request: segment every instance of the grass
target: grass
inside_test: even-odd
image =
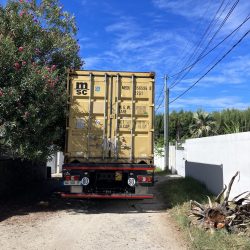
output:
[[[163,170],[160,168],[156,167],[155,172],[155,174],[161,176],[169,174],[171,174],[171,171],[167,169],[168,170]]]
[[[241,236],[234,234],[229,234],[226,230],[221,230],[215,231],[212,235],[209,231],[205,231],[190,224],[190,220],[188,216],[190,207],[189,206],[189,200],[195,200],[201,203],[207,203],[207,199],[206,194],[213,198],[211,193],[206,189],[206,187],[197,181],[191,178],[183,178],[181,179],[177,179],[169,180],[163,183],[159,183],[158,188],[164,200],[169,204],[170,208],[170,212],[172,216],[183,230],[187,238],[190,242],[190,249],[197,249],[226,250],[230,249],[245,250],[250,250],[250,238],[246,236]]]

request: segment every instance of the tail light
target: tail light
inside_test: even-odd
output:
[[[139,175],[138,177],[137,175],[137,182],[140,183],[152,183],[153,178],[151,177],[153,176],[143,176]]]
[[[81,176],[74,176],[66,175],[65,178],[66,181],[79,181],[80,177]]]
[[[74,180],[77,181],[79,181],[79,176],[74,176]]]

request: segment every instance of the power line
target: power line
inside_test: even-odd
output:
[[[180,98],[184,95],[190,90],[201,80],[213,69],[230,53],[238,44],[242,42],[242,41],[250,32],[250,30],[249,30],[237,41],[238,42],[234,44],[231,49],[226,52],[210,69],[204,74],[193,84],[183,92],[175,98],[170,102],[168,103],[170,104],[174,102]]]
[[[224,19],[220,26],[212,37],[209,41],[209,42],[205,48],[205,49],[202,50],[205,51],[201,53],[201,55],[205,52],[215,37],[224,25],[227,20],[235,8],[238,4],[240,0],[237,0],[232,7],[225,18]]]
[[[188,53],[186,53],[186,56],[184,52],[187,50],[188,46],[190,43],[190,41],[186,40],[185,45],[180,54],[184,56],[181,56],[176,63],[176,69],[180,65],[182,61],[186,61],[185,65],[187,64],[190,59],[190,56],[188,59]],[[199,18],[200,18],[199,23],[196,24],[194,30],[199,30],[201,29],[202,21],[203,17],[202,19],[201,17],[205,16],[206,13],[209,8],[210,9],[212,2],[209,2],[209,7],[205,9],[204,10],[204,11]],[[222,0],[221,6],[222,4],[223,6],[223,4],[225,0]],[[171,75],[173,70],[173,68],[169,74]],[[193,42],[195,43],[195,39]],[[200,38],[202,39],[205,37]],[[204,35],[205,34],[201,35],[204,36]],[[217,11],[216,14],[217,16]],[[193,40],[192,38],[191,40]],[[186,60],[187,58],[187,62]]]
[[[224,2],[223,0],[215,15],[212,21],[212,23],[214,23],[211,27],[210,31],[209,29],[208,31],[205,37],[205,38],[209,36],[212,31],[212,27],[216,25],[220,19],[222,15],[227,8],[230,3],[231,0],[229,0],[226,4],[222,11],[221,12],[218,16],[217,18],[217,15],[219,12],[224,3]],[[203,43],[203,40],[201,44],[200,43],[200,48]],[[196,56],[196,53],[195,54]]]
[[[213,18],[210,22],[204,33],[201,38],[199,42],[196,46],[193,52],[189,57],[185,64],[184,63],[184,67],[186,67],[194,56],[195,56],[198,50],[204,42],[204,41],[206,38],[211,32],[212,28],[214,25],[214,20],[216,25],[218,20],[229,4],[230,2],[230,0],[229,0],[224,8],[220,14],[216,19],[216,17],[224,3],[224,0],[223,0],[220,5],[215,14]],[[179,73],[178,73],[173,76],[178,75],[176,79],[174,81],[170,87],[174,84],[179,80]]]
[[[161,108],[161,106],[163,104],[164,101],[164,94],[162,99],[155,110],[156,113],[159,110],[159,108]],[[164,87],[163,87],[163,90],[164,90]],[[164,85],[163,85],[164,86]]]
[[[220,26],[212,37],[209,41],[206,46],[201,52],[198,57],[198,59],[200,58],[207,49],[212,42],[215,37],[224,25],[227,20],[239,2],[239,0],[237,0],[233,5],[228,13],[222,22]],[[196,64],[198,62],[194,63],[193,62],[192,66],[188,67],[188,71],[178,80],[177,80],[172,84],[171,84],[169,88],[171,89],[175,86],[180,83],[180,81],[184,79],[184,78],[191,70]]]
[[[210,33],[214,24],[213,24],[216,17],[221,8],[224,3],[224,0],[221,3],[214,16],[210,22],[202,36],[199,41],[196,45],[192,53],[188,58],[184,64],[183,67],[185,67],[189,64],[193,57],[195,57],[196,54],[199,49],[203,43],[203,42]],[[176,78],[172,84],[175,84],[179,79],[181,77],[180,74],[175,74]],[[227,4],[228,5],[229,1]]]
[[[213,18],[210,22],[204,33],[201,38],[199,42],[196,46],[194,50],[192,55],[189,57],[184,66],[188,66],[187,65],[192,58],[195,54],[198,49],[203,42],[207,35],[208,32],[208,34],[210,33],[209,30],[211,29],[214,22],[216,18],[216,17],[223,5],[225,0],[222,0],[222,1]],[[156,112],[162,104],[164,100],[164,94],[163,96],[164,90],[164,84],[163,87],[158,96],[158,101],[162,96],[162,101],[161,99],[160,103],[156,109]],[[221,18],[220,17],[225,10],[228,5],[230,2],[230,0],[226,3],[226,5],[222,11],[219,17],[217,18]],[[177,82],[178,80],[178,76],[176,80]]]
[[[183,72],[187,69],[188,69],[193,66],[198,62],[201,60],[213,51],[219,46],[226,40],[242,27],[250,18],[250,13],[247,18],[236,28],[222,40],[206,53],[197,59],[195,62],[184,68],[179,72],[175,74],[170,76],[171,77],[172,77]],[[174,87],[176,84],[175,85],[171,85],[170,89]]]

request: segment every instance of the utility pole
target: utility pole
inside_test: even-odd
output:
[[[169,90],[167,86],[167,75],[165,75],[164,78],[164,87],[165,85],[164,93],[165,101],[164,118],[164,170],[168,170],[169,168],[169,133],[168,134],[169,130]]]

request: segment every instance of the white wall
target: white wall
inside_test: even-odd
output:
[[[64,161],[64,157],[63,152],[57,152],[57,153],[53,155],[51,160],[47,162],[47,166],[51,167],[51,172],[52,174],[57,173],[61,173],[62,171],[62,166]]]
[[[171,145],[169,145],[169,170],[177,168],[175,167],[176,163],[175,154],[176,156],[175,150],[175,146]],[[164,156],[162,155],[158,155],[155,150],[154,155],[154,164],[156,167],[162,169],[160,170],[164,170]],[[162,154],[164,154],[164,149],[163,147],[161,150],[158,150],[163,152]]]
[[[182,176],[185,177],[186,173],[185,167],[186,155],[186,151],[184,150],[176,150],[176,165],[175,169],[177,174]]]
[[[170,169],[172,173],[176,173],[176,149],[175,149],[176,147],[172,145],[170,145],[169,148],[169,171]]]
[[[241,133],[224,135],[187,140],[185,144],[186,160],[190,162],[203,163],[207,164],[222,165],[223,167],[223,178],[224,184],[228,185],[231,178],[236,172],[236,171],[240,171],[240,178],[239,183],[237,177],[235,181],[231,193],[231,197],[236,195],[242,192],[250,190],[250,132],[245,132]]]
[[[154,156],[154,163],[155,167],[160,168],[162,170],[164,170],[164,156],[158,155],[157,155],[155,151]]]

